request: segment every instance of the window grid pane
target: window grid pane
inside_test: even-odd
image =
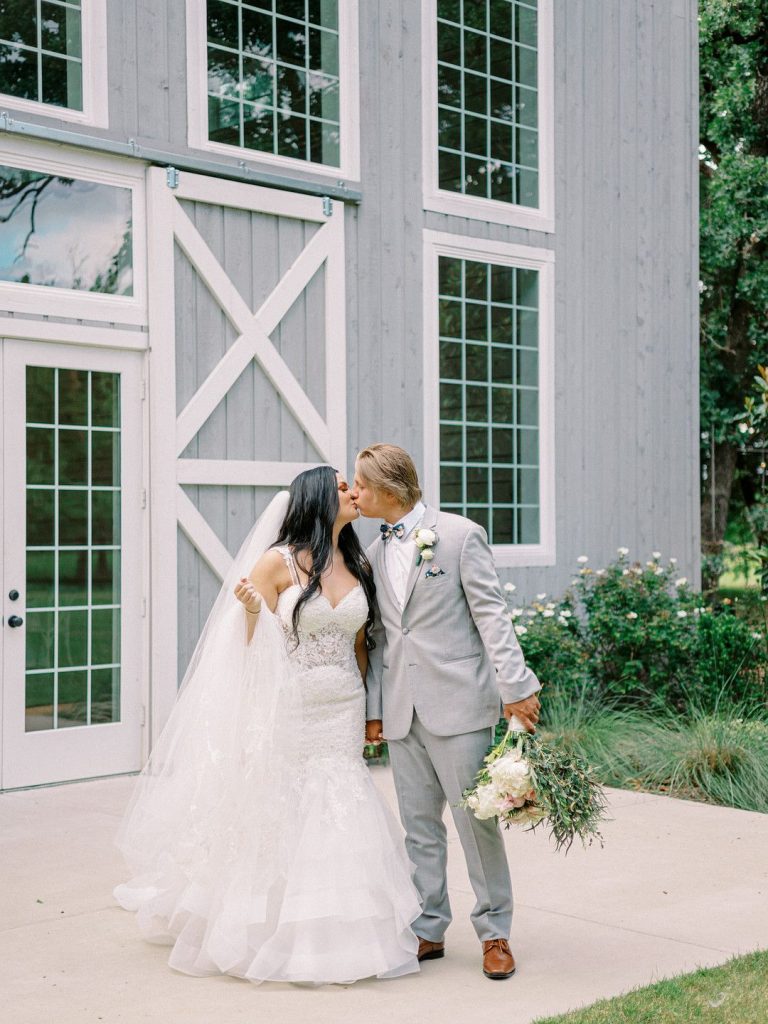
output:
[[[538,61],[537,9],[535,0],[466,0],[462,3],[438,3],[437,35],[438,121],[438,172],[440,189],[530,207],[539,206],[537,65]]]
[[[82,33],[80,3],[73,0],[27,0],[23,4],[11,3],[0,5],[0,92],[46,104],[76,110],[83,110],[82,87]]]
[[[468,516],[487,530],[491,544],[538,544],[540,527],[539,509],[538,398],[538,271],[485,262],[439,256],[439,333],[440,361],[439,398],[441,507]],[[524,315],[525,330],[519,329]]]
[[[27,409],[26,413],[27,447],[27,509],[26,574],[27,605],[25,730],[36,731],[120,721],[120,437],[119,374],[29,365],[26,375]]]
[[[209,140],[231,145],[336,167],[340,166],[339,43],[337,0],[297,0],[279,4],[275,13],[269,3],[237,0],[207,0]]]

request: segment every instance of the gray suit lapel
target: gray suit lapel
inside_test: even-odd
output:
[[[417,565],[417,554],[412,564],[406,587],[403,609],[407,606],[419,577],[420,573],[426,572],[427,566],[423,561]],[[430,506],[427,506],[422,520],[417,529],[434,529],[437,521],[438,511]]]

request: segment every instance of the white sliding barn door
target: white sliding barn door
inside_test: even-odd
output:
[[[176,188],[169,188],[164,169],[148,170],[151,461],[152,671],[152,737],[157,735],[175,698],[177,682],[233,555],[272,495],[305,468],[326,462],[346,471],[345,291],[344,287],[344,211],[342,203],[182,172]]]

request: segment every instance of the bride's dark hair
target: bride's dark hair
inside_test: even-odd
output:
[[[287,511],[274,546],[286,545],[290,547],[299,566],[308,575],[308,580],[294,608],[292,616],[293,635],[297,645],[299,641],[298,628],[301,609],[320,587],[322,573],[329,567],[332,557],[332,534],[339,508],[337,470],[324,465],[303,472],[294,479],[289,488],[289,501]],[[371,634],[374,620],[375,586],[371,567],[351,523],[345,525],[340,532],[338,542],[346,567],[361,584],[368,603],[368,617],[364,627],[368,649],[374,646]],[[310,566],[306,565],[301,555],[309,553]]]

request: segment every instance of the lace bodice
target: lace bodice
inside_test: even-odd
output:
[[[332,666],[359,674],[354,649],[356,635],[367,619],[368,607],[364,592],[360,584],[354,587],[333,607],[323,593],[317,593],[302,607],[298,630],[299,644],[294,636],[292,619],[293,611],[302,591],[292,556],[288,548],[278,548],[291,573],[294,583],[279,595],[276,611],[282,626],[291,660],[304,671],[326,666]]]
[[[355,655],[355,637],[367,619],[368,607],[364,591],[360,585],[354,587],[333,607],[323,593],[316,593],[301,609],[297,645],[293,634],[292,615],[302,589],[290,551],[286,548],[278,548],[290,570],[294,583],[279,594],[276,611],[284,633],[289,658],[296,669],[304,712],[306,737],[299,746],[299,760],[316,767],[319,761],[363,768],[362,753],[365,725],[365,690]],[[338,825],[350,806],[348,795],[340,793],[330,802]]]
[[[281,622],[291,660],[305,670],[325,666],[335,666],[358,672],[354,649],[356,634],[367,619],[368,607],[362,587],[356,585],[334,608],[323,594],[317,593],[303,606],[298,628],[299,643],[297,647],[293,632],[292,613],[302,591],[301,584],[295,584],[280,593],[276,611]]]

